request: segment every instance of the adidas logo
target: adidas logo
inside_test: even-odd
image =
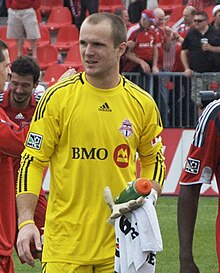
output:
[[[22,113],[20,113],[16,115],[15,118],[16,119],[25,119]]]
[[[105,103],[99,107],[98,111],[111,112],[112,112],[111,108],[109,107],[108,103]]]

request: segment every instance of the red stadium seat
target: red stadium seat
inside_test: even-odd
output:
[[[181,5],[183,6],[175,7],[173,8],[171,14],[170,13],[170,18],[168,22],[168,26],[173,26],[178,20],[182,18],[183,14],[183,10],[185,9],[185,6]]]
[[[215,7],[211,6],[207,6],[209,7],[204,8],[204,10],[208,15],[209,19],[209,23],[211,23],[213,20],[213,8]]]
[[[9,44],[8,46],[10,61],[11,63],[16,60],[18,56],[18,52],[17,45],[13,44]],[[27,51],[23,50],[23,54],[26,55],[27,53]]]
[[[51,12],[49,16],[48,20],[45,25],[49,30],[50,31],[57,31],[63,26],[72,24],[72,19],[70,10],[66,7],[55,7],[57,8],[52,8]]]
[[[52,9],[52,8],[57,7],[62,7],[63,5],[63,0],[41,0],[40,10],[41,14],[45,16],[46,15],[48,16],[50,13]]]
[[[46,70],[49,65],[57,63],[58,51],[52,44],[50,44],[48,45],[41,46],[37,48],[37,58],[38,64],[41,70]]]
[[[39,24],[42,23],[42,18],[40,9],[39,7],[36,11],[36,13],[37,19]]]
[[[53,45],[60,51],[68,51],[71,46],[76,43],[78,43],[79,37],[79,31],[77,27],[75,25],[71,24],[72,25],[66,25],[61,27],[58,32],[57,35],[55,43]]]
[[[72,45],[68,51],[65,59],[64,64],[68,69],[71,68],[75,68],[77,70],[82,64],[79,48],[79,43]]]
[[[99,12],[112,12],[112,13],[114,12],[116,8],[123,8],[125,7],[122,0],[110,0],[112,1],[106,0],[100,0],[99,3]]]
[[[4,25],[0,27],[0,39],[3,40],[8,46],[12,45],[10,46],[16,45],[16,40],[14,39],[8,39],[7,36],[7,27],[8,26]]]
[[[64,74],[67,70],[66,66],[64,64],[60,64],[56,63],[57,64],[53,64],[49,66],[48,67],[45,72],[44,76],[43,77],[43,81],[46,82],[51,82],[51,80],[53,77],[55,81],[59,81],[58,80],[62,74]]]
[[[171,14],[171,13],[173,9],[173,8],[182,6],[182,0],[159,0],[158,3],[158,7],[159,7],[164,10],[165,13],[167,14]]]

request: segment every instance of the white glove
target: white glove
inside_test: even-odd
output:
[[[144,197],[142,196],[138,198],[135,200],[131,200],[127,202],[119,204],[115,204],[113,199],[111,191],[109,187],[105,187],[104,190],[104,197],[105,201],[111,209],[112,213],[109,218],[109,222],[112,223],[111,220],[115,219],[121,216],[122,215],[127,213],[140,207],[144,204]]]

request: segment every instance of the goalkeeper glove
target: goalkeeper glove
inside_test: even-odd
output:
[[[104,197],[105,201],[108,205],[110,208],[112,212],[111,214],[108,222],[112,223],[112,219],[113,220],[119,217],[124,214],[136,209],[140,207],[144,204],[144,197],[142,196],[139,197],[135,200],[131,200],[127,202],[119,204],[115,204],[114,200],[113,199],[111,191],[109,187],[105,187],[104,192]]]

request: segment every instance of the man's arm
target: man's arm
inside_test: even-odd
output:
[[[188,50],[181,50],[181,60],[185,70],[184,72],[185,76],[190,77],[192,76],[192,71],[189,66],[188,57]]]
[[[180,190],[178,201],[178,211],[177,215],[178,227],[179,240],[180,250],[180,273],[199,273],[199,270],[194,261],[193,256],[192,250],[194,230],[195,226],[197,213],[198,209],[198,205],[200,189],[202,184],[197,184],[193,185],[181,185]]]
[[[43,173],[45,166],[44,162],[39,161],[32,155],[24,150],[22,156],[20,170],[17,181],[17,185],[16,190],[17,194],[16,199],[18,219],[18,227],[19,231],[17,241],[17,247],[19,256],[23,261],[32,266],[34,266],[34,259],[31,253],[30,246],[31,243],[34,243],[37,251],[41,252],[41,246],[40,233],[34,221],[34,215],[39,193],[41,188],[42,182]]]
[[[138,57],[135,53],[130,51],[130,50],[129,48],[125,54],[126,58],[127,58],[131,61],[139,65],[140,65],[140,66],[142,69],[144,73],[150,73],[151,71],[151,69],[148,63],[144,60]]]

